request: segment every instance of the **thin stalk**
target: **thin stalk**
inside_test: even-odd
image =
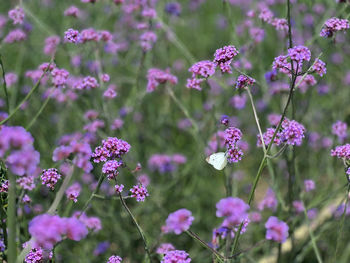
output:
[[[82,211],[81,215],[82,214],[86,211],[90,203],[96,195],[97,195],[100,188],[105,177],[104,174],[101,173],[100,177],[99,178],[97,186],[89,198],[86,202],[82,210]]]
[[[31,121],[27,126],[27,127],[25,128],[28,132],[29,130],[36,121],[41,114],[43,112],[47,105],[51,97],[51,93],[52,95],[53,91],[51,91],[47,98],[46,98],[44,102],[37,113],[36,114]]]
[[[8,173],[9,181],[8,202],[7,216],[8,228],[8,242],[7,246],[8,250],[8,262],[11,263],[15,262],[17,256],[16,237],[16,186],[16,182],[15,175],[10,173]]]
[[[217,258],[220,262],[224,262],[222,261],[226,259],[226,258],[214,249],[212,248],[208,245],[202,240],[193,232],[191,230],[187,230],[186,233],[190,236],[196,240],[204,247],[211,251]]]
[[[146,237],[142,229],[138,223],[136,219],[128,207],[126,203],[121,194],[122,193],[119,193],[119,197],[122,204],[125,209],[130,216],[138,231],[142,239],[144,244],[144,248],[146,252],[150,262],[152,262],[152,260],[149,248],[148,247]]]
[[[3,124],[12,118],[14,115],[21,107],[32,95],[37,89],[39,87],[40,83],[40,82],[47,71],[49,67],[46,67],[48,68],[44,71],[35,85],[25,97],[16,107],[7,118],[1,121],[0,124],[1,125]]]
[[[349,200],[350,184],[350,183],[348,183],[348,187],[346,195],[346,199],[344,207],[344,209],[341,220],[340,225],[338,232],[336,244],[335,254],[334,257],[334,262],[338,262],[336,261],[339,248],[339,244],[341,240],[344,226],[345,218],[348,204]]]
[[[253,183],[253,186],[250,192],[248,200],[248,203],[250,206],[254,197],[255,191],[260,178],[263,170],[266,165],[266,162],[273,143],[278,131],[280,130],[283,121],[286,115],[289,104],[290,104],[292,95],[294,91],[295,85],[296,77],[293,77],[293,79],[291,83],[288,97],[287,102],[285,106],[279,123],[275,131],[267,148],[266,153],[263,157],[260,163],[259,168]],[[240,225],[238,230],[234,239],[233,250],[232,248],[233,255],[236,250],[238,246],[238,242],[243,225],[243,221]]]
[[[257,125],[258,129],[262,144],[263,148],[264,154],[266,154],[266,148],[265,143],[263,138],[263,134],[260,125],[259,120],[254,103],[252,95],[249,87],[247,87],[245,88],[248,94],[250,100],[254,115],[255,121]]]
[[[316,239],[314,235],[313,230],[311,228],[310,223],[305,206],[304,202],[305,201],[301,200],[304,208],[304,213],[305,219],[308,225],[308,229],[310,237],[312,243],[313,249],[315,253],[318,263],[323,263],[322,258],[321,258],[319,250],[316,243]]]
[[[10,114],[10,110],[9,99],[7,89],[7,85],[5,77],[5,71],[3,63],[1,53],[0,56],[0,65],[2,70],[3,82],[3,87],[5,95],[7,109],[7,113]]]

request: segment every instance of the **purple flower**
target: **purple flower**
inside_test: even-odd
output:
[[[12,43],[22,41],[26,39],[27,37],[26,33],[20,29],[15,29],[11,31],[10,31],[4,39],[4,42],[7,43]]]
[[[305,130],[304,126],[294,120],[290,121],[286,118],[282,123],[282,131],[280,134],[281,140],[286,142],[287,144],[300,146],[302,144],[302,140],[305,136],[304,134]]]
[[[118,194],[122,192],[124,188],[124,185],[123,184],[117,185],[119,184],[115,185],[115,190]]]
[[[184,251],[180,250],[172,250],[165,254],[164,258],[161,261],[161,263],[175,263],[173,262],[180,263],[187,263],[191,262],[191,258],[189,258],[189,254]]]
[[[238,198],[230,197],[226,197],[228,198],[221,199],[216,205],[216,216],[219,217],[225,217],[225,220],[232,226],[238,225],[242,222],[247,218],[248,218],[247,210],[249,209],[249,205],[245,203],[242,199]]]
[[[72,202],[77,202],[77,199],[80,194],[81,190],[81,185],[77,182],[76,182],[69,187],[67,189],[65,192],[66,193],[67,199],[74,201]]]
[[[244,75],[240,75],[237,80],[236,84],[236,88],[239,89],[244,88],[248,86],[252,86],[255,82],[255,80],[249,77]]]
[[[75,6],[71,6],[64,11],[64,16],[68,16],[77,17],[80,15],[80,10]]]
[[[71,28],[66,31],[65,30],[65,34],[64,38],[66,42],[75,43],[81,42],[80,41],[80,34],[78,30],[75,30]]]
[[[175,249],[175,247],[170,243],[163,243],[157,248],[156,253],[159,254],[165,254],[169,252],[170,251],[176,250]]]
[[[9,11],[8,14],[9,18],[12,20],[14,25],[19,24],[23,24],[23,22],[25,15],[24,10],[20,7],[17,6],[16,8]]]
[[[333,124],[332,127],[332,134],[338,136],[338,140],[341,142],[343,142],[347,137],[347,125],[346,123],[339,120]]]
[[[30,221],[29,226],[29,232],[34,239],[35,243],[34,247],[41,247],[45,249],[52,249],[56,243],[61,241],[63,236],[66,231],[64,222],[59,216],[55,215],[43,214],[36,217]]]
[[[327,72],[326,65],[323,61],[317,58],[314,63],[312,67],[312,68],[318,75],[322,77]]]
[[[169,70],[164,71],[156,68],[152,68],[148,70],[147,78],[148,80],[147,88],[147,92],[153,92],[156,88],[158,86],[161,84],[166,84],[164,83],[168,82],[174,85],[177,84],[177,77],[171,74],[170,74]]]
[[[274,192],[271,188],[269,188],[266,193],[264,199],[258,204],[258,208],[260,212],[266,208],[272,209],[270,210],[275,211],[277,207],[278,204],[275,193]]]
[[[165,11],[166,12],[171,15],[178,16],[181,14],[181,7],[180,3],[176,2],[171,2],[166,4],[164,9]]]
[[[224,73],[232,73],[232,71],[230,65],[232,62],[234,57],[238,55],[239,53],[237,49],[232,45],[228,46],[225,46],[221,48],[217,49],[214,55],[214,61],[215,65],[220,67],[221,71]]]
[[[271,216],[266,223],[265,226],[267,230],[266,235],[266,239],[268,240],[272,240],[280,243],[284,243],[286,240],[289,234],[288,233],[289,228],[287,224],[284,222],[278,219],[277,217]]]
[[[45,39],[45,45],[43,50],[44,54],[49,55],[53,55],[56,51],[58,44],[59,46],[60,41],[60,37],[58,36],[51,36]]]
[[[333,36],[335,32],[342,31],[349,29],[350,27],[349,21],[346,19],[341,19],[334,17],[329,19],[328,19],[323,26],[321,32],[320,31],[320,36],[327,38],[329,38]]]
[[[145,186],[138,184],[139,185],[134,185],[130,190],[131,194],[131,198],[132,197],[136,198],[136,201],[139,202],[144,202],[146,197],[149,196],[148,192]]]
[[[350,144],[346,144],[344,145],[338,146],[334,149],[331,150],[331,156],[335,156],[340,159],[342,159],[348,161],[350,160]]]
[[[108,263],[120,263],[122,262],[122,258],[119,256],[112,255],[111,258],[110,256],[107,262]]]
[[[157,40],[157,36],[154,32],[150,31],[146,31],[148,32],[144,32],[140,37],[140,44],[142,48],[144,51],[148,51],[152,49],[153,46]]]
[[[187,231],[190,227],[194,218],[192,215],[191,211],[188,210],[183,208],[169,214],[168,218],[166,220],[166,226],[167,232],[173,232],[178,235],[185,231]]]
[[[312,180],[305,180],[304,183],[305,191],[308,192],[309,192],[315,189],[315,182]]]
[[[305,209],[302,201],[296,200],[297,201],[293,201],[293,206],[297,214],[298,213],[302,213],[304,210]]]
[[[52,81],[55,86],[58,87],[64,86],[67,81],[69,74],[70,73],[66,70],[64,69],[54,68],[51,73],[52,77]]]
[[[61,177],[61,175],[58,171],[58,170],[54,168],[50,168],[50,169],[43,170],[41,177],[42,183],[42,184],[47,186],[48,187],[52,190],[54,190],[56,184]]]
[[[40,161],[40,154],[32,148],[33,149],[28,149],[16,151],[14,151],[8,156],[6,160],[6,164],[10,167],[11,172],[16,175],[22,176],[26,174],[30,174],[34,173]]]
[[[115,137],[108,137],[107,140],[103,140],[102,142],[102,146],[98,146],[95,150],[95,151],[92,155],[93,161],[97,163],[107,161],[108,158],[112,159],[116,158],[120,158],[129,151],[131,147],[126,141],[119,139]]]
[[[103,173],[106,174],[109,180],[115,179],[119,173],[118,170],[118,168],[122,166],[124,164],[120,161],[114,160],[109,160],[103,165],[102,170]]]
[[[228,146],[234,146],[240,139],[241,141],[242,133],[240,130],[240,129],[234,127],[230,127],[226,129],[225,132],[224,139],[225,137],[225,144]]]

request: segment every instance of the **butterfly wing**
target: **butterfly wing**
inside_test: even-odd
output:
[[[224,152],[217,152],[219,153],[215,153],[206,158],[206,161],[214,167],[215,169],[220,170],[224,169],[227,164],[227,159]]]

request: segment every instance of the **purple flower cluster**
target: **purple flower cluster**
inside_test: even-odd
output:
[[[277,30],[287,32],[288,30],[288,23],[286,19],[282,18],[275,18],[273,12],[269,9],[267,5],[263,4],[260,7],[260,11],[258,17],[263,21],[275,27],[276,29]]]
[[[41,180],[42,180],[42,184],[47,186],[48,187],[52,190],[56,189],[55,188],[55,186],[59,179],[61,179],[61,175],[58,171],[58,170],[54,168],[50,168],[42,171]]]
[[[343,142],[347,137],[347,128],[348,128],[346,123],[339,120],[332,125],[332,134],[336,135],[338,138],[339,142]]]
[[[53,84],[57,87],[61,87],[65,85],[67,81],[69,74],[68,70],[56,68],[54,69],[53,69],[51,73],[52,79]]]
[[[110,257],[109,258],[107,262],[108,263],[120,263],[122,262],[122,258],[119,256],[113,255]]]
[[[20,7],[17,6],[16,8],[9,11],[8,14],[9,18],[12,20],[14,25],[19,24],[23,24],[23,22],[25,15],[24,10]]]
[[[80,221],[74,217],[70,218],[62,218],[56,215],[43,214],[36,217],[30,221],[29,226],[29,232],[34,239],[34,247],[37,248],[38,247],[51,250],[55,244],[59,242],[65,237],[74,241],[78,241],[86,237],[88,231],[84,224]]]
[[[136,198],[136,201],[139,202],[144,202],[146,197],[149,196],[148,192],[146,188],[146,187],[141,184],[137,184],[139,185],[134,185],[130,190],[131,194],[131,198],[132,197]]]
[[[25,40],[27,37],[27,35],[23,30],[19,29],[15,29],[11,31],[10,31],[4,39],[3,41],[6,43],[10,43],[19,42]]]
[[[76,133],[63,136],[60,141],[60,146],[55,149],[53,153],[53,161],[59,161],[68,158],[72,153],[74,157],[72,163],[86,172],[90,172],[93,168],[93,167],[90,161],[91,156],[92,152],[90,145],[90,139],[88,135],[83,136],[81,133]]]
[[[278,202],[276,198],[275,192],[270,188],[267,191],[263,200],[259,202],[258,206],[258,210],[261,211],[262,211],[266,208],[271,209],[269,210],[275,211],[277,208]]]
[[[233,163],[237,162],[241,160],[243,155],[243,151],[239,148],[238,142],[240,141],[242,136],[242,132],[237,128],[233,127],[228,127],[225,131],[224,135],[225,145],[227,149],[226,153],[228,162]]]
[[[173,262],[180,263],[187,263],[191,262],[191,257],[190,259],[189,254],[184,251],[180,250],[172,250],[165,254],[164,258],[161,261],[161,263],[175,263]]]
[[[289,234],[288,233],[289,228],[287,224],[284,222],[278,219],[277,217],[271,216],[266,223],[265,226],[267,230],[266,235],[266,239],[268,240],[272,240],[280,243],[284,243],[286,240]]]
[[[157,40],[157,36],[154,32],[150,31],[147,31],[140,35],[140,44],[143,50],[143,51],[147,51],[151,50],[153,46]]]
[[[175,247],[170,243],[163,243],[157,248],[156,253],[159,254],[165,254],[169,252],[170,251],[176,250],[175,249]]]
[[[305,131],[306,131],[303,125],[294,120],[290,120],[286,118],[285,118],[282,123],[280,132],[278,131],[274,139],[274,144],[278,146],[279,145],[283,143],[285,143],[289,145],[295,145],[299,146],[302,144],[302,140],[305,136]],[[275,128],[268,128],[266,132],[263,135],[264,142],[266,147],[270,144],[272,138],[274,133],[275,133]],[[257,146],[260,147],[262,146],[260,135],[257,135],[258,140],[257,141]]]
[[[338,157],[336,158],[342,159],[346,161],[350,161],[350,144],[346,144],[344,145],[338,146],[334,149],[331,150],[331,156]]]
[[[180,154],[166,155],[168,154],[154,154],[149,158],[148,162],[148,166],[149,166],[151,170],[160,172],[161,173],[173,172],[177,167],[177,165],[186,163],[187,159],[186,157]]]
[[[314,63],[312,67],[312,68],[318,75],[322,77],[327,72],[326,65],[323,61],[317,58]]]
[[[187,231],[190,227],[194,218],[192,215],[191,211],[188,210],[183,208],[169,214],[168,218],[166,220],[166,224],[163,231],[167,233],[173,232],[178,235],[185,231]]]
[[[164,84],[168,82],[174,85],[178,83],[177,77],[171,74],[170,73],[168,69],[164,71],[160,69],[154,68],[152,68],[148,70],[147,79],[148,79],[147,88],[147,92],[153,92],[156,88],[158,86],[161,84]]]
[[[186,87],[189,88],[198,89],[196,90],[201,90],[200,84],[206,79],[211,76],[215,74],[216,65],[212,61],[207,60],[201,61],[200,61],[196,63],[189,68],[189,72],[193,73],[191,79],[187,79],[187,83]]]
[[[6,164],[10,169],[13,174],[21,176],[25,175],[29,175],[34,173],[40,161],[40,154],[34,149],[33,144],[34,140],[30,133],[26,131],[23,127],[17,126],[10,127],[8,126],[3,126],[0,130],[0,158],[4,159]]]
[[[118,168],[122,166],[123,164],[123,162],[122,161],[114,160],[109,160],[104,164],[102,168],[102,172],[107,175],[108,179],[110,179],[111,180],[116,178],[119,172],[118,173]]]
[[[230,66],[233,60],[233,58],[239,54],[238,50],[232,45],[228,46],[225,46],[216,50],[214,54],[214,61],[215,65],[220,67],[221,71],[224,73],[232,73],[231,67]]]
[[[328,38],[332,37],[335,33],[339,31],[343,31],[349,29],[350,27],[349,21],[346,19],[341,19],[334,17],[329,19],[328,19],[323,26],[320,33],[320,36],[327,38]]]
[[[82,189],[80,184],[77,182],[76,182],[69,187],[68,187],[66,191],[65,191],[67,199],[71,200],[76,203],[77,201],[78,196],[79,196]]]
[[[106,162],[109,159],[121,158],[124,154],[128,153],[131,147],[130,144],[123,140],[116,137],[108,137],[107,140],[103,140],[102,142],[102,146],[97,147],[92,155],[93,161],[96,163],[102,162]]]
[[[225,218],[223,224],[224,226],[229,228],[233,228],[241,224],[244,220],[248,218],[248,215],[247,210],[250,208],[248,204],[245,203],[242,199],[238,198],[230,197],[226,197],[228,198],[221,199],[216,205],[216,216],[219,217],[223,217]]]
[[[244,75],[240,75],[237,79],[236,83],[236,87],[237,89],[241,89],[248,86],[252,86],[255,82],[255,80],[249,77]]]
[[[71,28],[69,29],[65,32],[64,38],[66,42],[74,43],[78,43],[80,40],[80,35],[78,30],[75,30]]]

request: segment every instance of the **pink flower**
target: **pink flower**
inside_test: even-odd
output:
[[[182,233],[183,231],[187,231],[190,227],[194,218],[189,210],[185,209],[180,209],[170,214],[166,220],[166,224],[167,232],[173,232],[178,235]]]
[[[266,235],[266,239],[275,241],[281,243],[285,242],[289,234],[288,233],[289,228],[287,224],[284,222],[278,219],[277,217],[271,216],[266,223],[265,226],[267,230]]]

